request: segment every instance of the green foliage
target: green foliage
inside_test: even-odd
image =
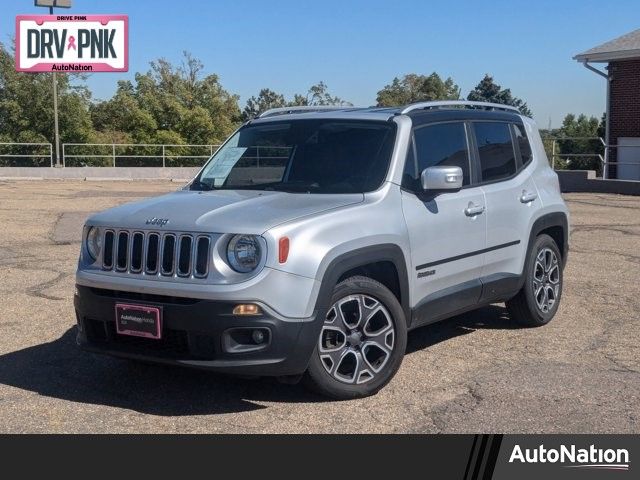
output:
[[[92,101],[91,94],[84,83],[85,75],[58,73],[59,130],[61,143],[97,143],[106,145],[99,147],[67,146],[67,154],[78,156],[66,159],[68,165],[113,165],[113,144],[138,144],[115,148],[121,165],[161,165],[163,157],[166,165],[200,165],[211,152],[211,147],[187,147],[183,145],[218,145],[241,123],[251,119],[268,109],[287,106],[328,105],[352,105],[332,94],[322,80],[302,94],[296,94],[290,99],[268,88],[261,89],[257,95],[250,97],[241,113],[238,103],[239,97],[224,89],[217,75],[203,73],[203,63],[185,51],[182,60],[177,66],[162,58],[150,63],[150,69],[145,73],[136,73],[133,81],[119,81],[114,95],[108,100]],[[0,43],[0,142],[54,143],[52,75],[47,73],[33,74],[15,72],[13,49]],[[429,75],[409,74],[396,78],[377,93],[378,106],[403,105],[419,101],[460,99],[460,89],[450,77],[445,79],[434,72]],[[486,75],[467,96],[468,100],[486,101],[516,106],[525,115],[532,115],[525,102],[512,96],[511,91],[496,84],[490,75]],[[570,114],[565,117],[561,128],[549,133],[553,137],[604,137],[604,119]],[[561,140],[556,143],[556,153],[603,153],[601,142],[584,140]],[[598,158],[570,158],[561,156],[555,160],[558,168],[587,168],[601,170]],[[0,154],[48,154],[48,147],[0,146]],[[49,158],[35,157],[25,160],[5,158],[0,165],[48,165]],[[544,144],[551,159],[552,140],[544,139]],[[152,155],[155,160],[139,159],[138,155]],[[100,159],[90,155],[104,155]],[[174,145],[162,148],[156,145]]]
[[[14,142],[41,142],[54,143],[52,74],[28,74],[16,72],[13,52],[0,42],[0,129],[4,138]],[[85,87],[73,84],[72,81],[84,80],[82,76],[74,75],[58,75],[59,130],[61,142],[85,142],[90,140],[93,130],[89,113],[90,93]],[[33,148],[19,147],[19,150],[4,153],[25,154],[36,153]],[[49,159],[34,158],[32,164],[30,159],[28,164],[44,165],[49,163]],[[10,162],[6,161],[2,164],[21,165],[23,161],[16,159]],[[48,146],[45,151],[48,155]]]
[[[269,109],[287,106],[287,103],[284,96],[268,88],[265,88],[260,90],[257,96],[253,96],[247,100],[246,105],[243,111],[243,120],[247,121],[256,117],[261,113]]]
[[[494,82],[493,77],[487,74],[484,77],[468,95],[466,100],[475,101],[482,101],[508,105],[518,108],[521,113],[526,116],[531,117],[532,113],[524,101],[516,97],[512,96],[510,89],[502,89],[502,87]]]
[[[459,99],[460,93],[460,89],[449,76],[445,81],[435,72],[430,75],[407,74],[401,79],[397,77],[393,79],[392,83],[384,87],[377,94],[377,106],[393,106],[404,105],[421,101],[442,100],[455,100]]]
[[[291,101],[287,101],[283,95],[268,88],[262,89],[257,96],[252,96],[247,102],[243,112],[243,120],[246,121],[256,117],[266,110],[273,108],[296,106],[329,106],[333,105],[342,106],[351,106],[351,103],[329,93],[327,85],[321,80],[319,83],[311,86],[305,95],[299,94],[295,94]]]
[[[602,164],[597,155],[604,155],[604,147],[601,141],[594,137],[604,138],[605,124],[605,116],[600,120],[593,116],[589,117],[583,114],[577,116],[573,114],[567,114],[564,119],[561,127],[556,131],[554,136],[559,139],[556,142],[556,154],[560,155],[556,157],[555,166],[559,169],[588,169],[595,170],[600,174],[602,170]],[[562,154],[587,154],[592,156],[586,157],[562,157]],[[568,137],[572,137],[566,140],[561,140]]]
[[[90,109],[94,127],[99,132],[120,132],[127,135],[132,143],[149,143],[158,128],[157,122],[151,112],[145,109],[140,105],[130,82],[120,81],[116,93],[110,100],[93,104]]]
[[[318,106],[353,106],[350,102],[345,101],[336,96],[333,96],[329,93],[327,85],[321,80],[319,83],[311,86],[306,95],[303,105]],[[293,100],[297,102],[302,102],[302,95],[296,95]]]
[[[203,64],[186,51],[181,65],[175,66],[163,58],[151,63],[151,69],[146,73],[136,73],[134,83],[123,81],[119,82],[117,91],[113,98],[104,102],[100,102],[92,107],[92,117],[97,131],[113,131],[120,130],[129,134],[135,143],[153,143],[158,131],[172,132],[188,143],[195,144],[212,144],[219,143],[235,129],[240,119],[237,96],[229,93],[220,85],[217,75],[202,76]]]

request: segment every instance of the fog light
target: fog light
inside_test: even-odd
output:
[[[263,330],[257,330],[257,329],[252,331],[252,340],[257,344],[262,344],[265,340],[265,334]]]
[[[234,315],[241,315],[245,316],[250,315],[258,315],[262,313],[260,307],[254,304],[239,304],[234,307],[233,312]]]

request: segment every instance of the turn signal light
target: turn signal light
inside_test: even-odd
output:
[[[258,315],[262,313],[260,307],[254,304],[239,304],[234,307],[233,312],[234,315],[240,315],[244,316],[251,315]]]
[[[288,257],[290,244],[290,241],[288,237],[281,237],[279,240],[279,263],[284,264],[282,263],[286,263]]]

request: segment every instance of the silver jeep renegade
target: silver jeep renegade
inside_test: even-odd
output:
[[[292,382],[300,379],[319,392],[338,399],[373,395],[391,380],[402,362],[409,330],[492,303],[505,302],[513,321],[525,326],[542,326],[552,319],[559,306],[568,247],[568,212],[560,194],[557,176],[550,167],[535,123],[510,106],[473,102],[425,102],[397,108],[288,108],[269,110],[236,131],[185,188],[173,193],[117,207],[90,217],[85,227],[76,280],[75,306],[78,323],[78,343],[87,350],[139,360],[182,365],[242,375],[272,375]]]

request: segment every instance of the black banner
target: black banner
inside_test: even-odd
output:
[[[82,472],[120,478],[123,472],[143,468],[145,477],[153,476],[183,478],[196,473],[214,478],[225,474],[242,479],[250,475],[278,475],[302,477],[321,475],[342,478],[348,475],[398,478],[409,474],[423,478],[462,480],[551,479],[629,479],[638,477],[633,463],[640,441],[638,436],[578,435],[473,435],[341,436],[337,435],[297,436],[112,436],[27,436],[0,436],[3,466],[6,472],[20,472],[21,477],[30,478],[33,474],[50,476],[56,473]]]

